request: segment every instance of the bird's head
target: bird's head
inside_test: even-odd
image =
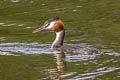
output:
[[[43,25],[44,26],[42,26],[39,28],[33,31],[33,33],[42,32],[40,31],[47,30],[55,30],[53,31],[58,32],[64,29],[64,25],[62,21],[61,21],[59,17],[54,17],[56,18],[52,18],[46,21]]]

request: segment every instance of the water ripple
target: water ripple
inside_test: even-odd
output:
[[[82,80],[95,79],[93,78],[97,77],[101,75],[104,75],[105,74],[113,71],[120,70],[120,68],[112,67],[111,67],[107,68],[108,69],[104,68],[96,69],[99,71],[95,72],[87,73],[79,74],[73,78],[69,79],[64,79],[67,80]]]
[[[52,53],[56,53],[58,52],[51,50],[53,49],[47,48],[51,45],[47,44],[43,44],[35,43],[21,43],[17,42],[15,43],[1,43],[0,46],[0,55],[7,55],[11,54],[15,52],[16,53],[32,54],[39,54],[44,53],[48,54]]]
[[[1,22],[0,21],[0,25],[6,24]]]
[[[93,59],[97,56],[95,55],[67,55],[66,53],[66,61],[69,62],[73,62],[80,61],[84,60]]]
[[[120,53],[118,53],[116,52],[111,49],[101,49],[102,52],[108,55],[119,56],[120,56]]]
[[[0,37],[0,41],[4,41],[5,39],[5,37]]]
[[[16,2],[20,2],[20,0],[11,0],[11,2],[16,3]]]

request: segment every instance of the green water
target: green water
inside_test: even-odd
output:
[[[120,78],[120,58],[119,60],[120,54],[120,26],[120,0],[1,0],[0,3],[0,59],[0,80],[53,80],[57,79],[66,80],[119,80]],[[94,57],[82,56],[77,57],[75,56],[71,56],[72,58],[68,57],[71,55],[67,55],[61,58],[66,60],[62,62],[64,67],[63,70],[64,74],[62,75],[57,71],[58,67],[56,63],[60,60],[55,56],[62,56],[58,54],[55,54],[47,48],[50,47],[45,44],[51,44],[55,37],[53,31],[44,31],[40,33],[32,34],[32,31],[41,26],[46,20],[55,16],[59,16],[65,25],[66,31],[65,44],[78,44],[83,43],[96,48],[100,50],[103,53]]]

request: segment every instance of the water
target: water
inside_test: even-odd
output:
[[[0,3],[0,80],[119,80],[120,78],[120,58],[119,60],[120,54],[120,37],[119,39],[120,33],[120,18],[119,13],[120,15],[120,9],[119,0],[99,0],[101,1],[95,0],[90,0],[92,1],[86,0],[58,0],[60,1],[52,0],[1,0]],[[44,31],[40,33],[32,34],[32,31],[41,26],[46,20],[55,16],[59,16],[65,24],[66,31],[65,44],[78,44],[82,43],[98,49],[101,51],[101,54],[93,55],[73,55],[64,53],[60,53],[57,51],[51,50],[50,47],[55,37],[53,31]]]

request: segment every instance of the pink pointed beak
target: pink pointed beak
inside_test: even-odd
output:
[[[41,27],[33,31],[32,33],[35,33],[40,32],[46,29],[46,27],[44,26]]]

